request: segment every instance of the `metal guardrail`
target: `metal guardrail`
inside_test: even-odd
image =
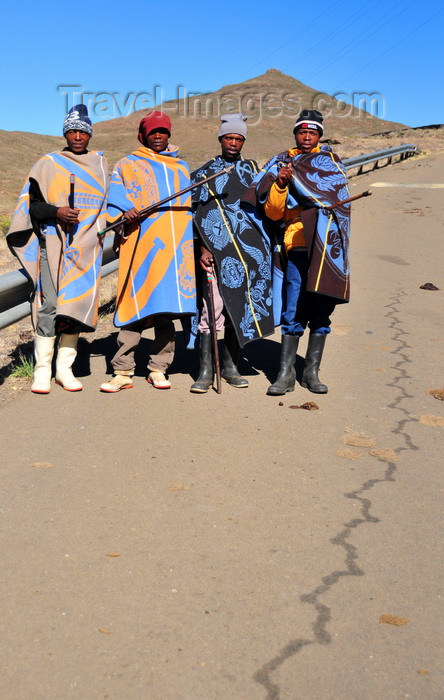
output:
[[[22,270],[18,270],[0,276],[0,329],[16,323],[30,314],[29,298],[32,291],[32,285]],[[401,160],[420,152],[416,145],[406,144],[401,146],[358,156],[352,158],[342,159],[347,171],[358,168],[357,175],[362,174],[364,166],[374,162],[374,169],[378,167],[381,161],[387,160],[386,166],[392,162],[392,158],[399,156]],[[117,270],[118,262],[112,248],[113,242],[113,236],[108,236],[104,242],[102,272],[103,277]]]
[[[22,269],[10,272],[0,276],[0,329],[4,328],[17,322],[24,318],[30,314],[30,305],[29,300],[33,289],[33,285],[27,277]],[[118,265],[118,261],[112,247],[114,236],[110,236],[105,239],[103,249],[102,272],[103,277],[117,270]]]
[[[412,144],[404,144],[404,145],[383,150],[350,158],[342,159],[347,171],[358,167],[358,174],[362,174],[364,166],[374,162],[374,169],[378,168],[380,161],[387,160],[386,166],[387,165],[391,164],[394,157],[399,156],[401,161],[419,152],[418,147]]]

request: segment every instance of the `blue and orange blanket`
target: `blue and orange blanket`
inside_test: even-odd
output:
[[[196,314],[196,294],[190,197],[189,192],[159,207],[139,223],[122,226],[118,230],[119,266],[117,300],[114,323],[118,328],[145,319],[150,326],[150,317],[157,314],[168,314],[175,318]],[[134,207],[139,211],[187,187],[190,183],[188,165],[177,157],[177,149],[170,145],[165,152],[157,153],[142,145],[135,152],[117,162],[112,175],[108,198],[108,220],[112,224],[126,211]]]
[[[328,206],[350,197],[344,165],[329,146],[322,146],[320,152],[296,155],[290,158],[288,151],[275,156],[264,166],[247,194],[247,201],[255,201],[259,206],[265,202],[270,188],[275,179],[279,170],[284,164],[291,163],[293,168],[293,177],[290,183],[286,206],[289,208],[302,207],[301,218],[307,243],[310,264],[306,290],[333,297],[337,303],[349,302],[350,293],[349,244],[350,222],[350,203],[344,204],[329,210]],[[276,306],[278,291],[273,285]]]
[[[91,331],[96,327],[98,311],[98,292],[101,273],[102,251],[102,240],[96,235],[106,223],[106,194],[108,183],[108,170],[106,160],[100,152],[93,152],[77,155],[69,151],[51,153],[43,157],[33,166],[20,196],[7,238],[10,249],[19,260],[34,285],[32,312],[34,327],[36,323],[37,312],[42,302],[42,292],[40,274],[40,240],[45,239],[49,266],[57,296],[56,318],[68,319],[79,324],[82,330]],[[70,175],[75,175],[74,198],[74,208],[80,210],[79,221],[67,235],[55,219],[37,227],[31,220],[29,208],[30,203],[29,190],[31,178],[37,183],[44,201],[57,207],[67,206],[70,189]]]

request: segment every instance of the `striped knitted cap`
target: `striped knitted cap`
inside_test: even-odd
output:
[[[315,110],[302,110],[298,117],[293,129],[293,133],[296,134],[297,131],[302,128],[307,129],[315,129],[319,132],[322,137],[323,133],[323,115],[319,111]]]
[[[92,122],[88,115],[88,111],[86,106],[82,104],[78,104],[70,109],[63,123],[63,135],[65,135],[67,131],[74,130],[82,131],[92,136]]]

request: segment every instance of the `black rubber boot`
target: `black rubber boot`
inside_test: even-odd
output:
[[[230,385],[237,388],[248,388],[248,380],[240,375],[237,368],[237,364],[239,359],[240,349],[234,328],[229,326],[225,327],[223,360],[223,368],[221,372],[221,377]]]
[[[295,363],[299,340],[299,336],[289,335],[282,335],[281,342],[280,368],[278,377],[275,383],[268,387],[267,394],[277,396],[283,395],[287,392],[294,391],[296,376]]]
[[[212,343],[211,333],[201,333],[199,337],[200,339],[200,373],[195,383],[190,388],[191,393],[206,393],[213,384],[214,371],[213,370]]]
[[[316,334],[311,334],[310,333],[305,361],[305,366],[302,377],[301,386],[308,389],[313,393],[324,394],[328,392],[328,387],[319,381],[318,374],[319,370],[325,344],[326,335]]]

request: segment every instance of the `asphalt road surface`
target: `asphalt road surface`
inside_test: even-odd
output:
[[[73,395],[56,386],[47,397],[24,392],[0,407],[2,431],[0,569],[2,600],[0,697],[4,700],[382,700],[444,698],[442,576],[442,487],[444,403],[426,391],[444,388],[443,302],[444,298],[443,189],[425,186],[442,183],[443,155],[410,160],[352,179],[352,195],[376,182],[394,185],[373,187],[373,196],[353,204],[351,304],[336,308],[320,376],[329,386],[328,395],[318,396],[300,388],[282,398],[265,396],[268,384],[276,379],[280,334],[246,347],[241,369],[251,383],[246,391],[224,385],[222,394],[195,395],[188,392],[197,368],[196,357],[183,349],[180,333],[170,391],[155,391],[144,378],[150,331],[140,347],[134,388],[111,396],[98,392],[115,347],[115,333],[107,341],[89,338],[79,359],[84,391]],[[320,408],[311,411],[293,408],[311,400]],[[432,291],[419,288],[429,281],[440,289]],[[299,375],[306,341],[300,343]]]

